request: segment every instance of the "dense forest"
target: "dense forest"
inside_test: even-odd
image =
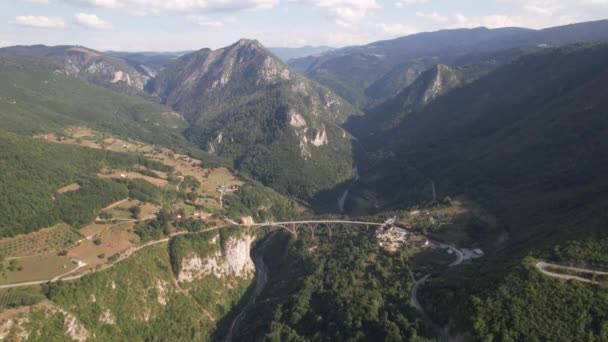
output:
[[[366,231],[355,228],[352,232],[334,230],[330,238],[328,232],[318,233],[315,241],[303,232],[297,240],[292,240],[289,236],[281,234],[271,244],[264,255],[270,274],[268,285],[246,318],[237,338],[253,340],[354,340],[421,341],[429,339],[433,333],[420,319],[409,304],[408,297],[410,288],[414,282],[415,275],[406,248],[394,254],[384,251]]]

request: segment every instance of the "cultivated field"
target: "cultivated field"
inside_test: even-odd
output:
[[[46,228],[29,234],[24,234],[9,238],[0,239],[0,254],[6,258],[13,257],[22,257],[35,255],[57,251],[67,248],[83,237],[79,232],[68,225],[62,224],[50,228]]]
[[[76,258],[85,262],[88,266],[83,270],[93,269],[99,265],[105,264],[109,258],[135,246],[139,241],[139,236],[133,232],[134,226],[134,222],[125,222],[120,224],[112,225],[98,232],[93,238],[85,240],[68,250],[68,256],[71,258]]]
[[[18,269],[13,271],[9,270],[9,260],[4,260],[4,277],[0,277],[0,284],[16,283],[50,279],[54,277],[68,272],[76,268],[78,266],[71,262],[71,258],[67,256],[59,256],[55,253],[48,253],[50,254],[45,254],[22,258],[14,260]]]

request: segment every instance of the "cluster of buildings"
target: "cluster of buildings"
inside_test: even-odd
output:
[[[224,193],[231,192],[235,192],[239,190],[239,186],[235,185],[230,185],[220,184],[222,185],[218,185],[218,186],[216,189],[217,192]]]

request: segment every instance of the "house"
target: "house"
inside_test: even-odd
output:
[[[84,266],[84,262],[81,260],[76,258],[72,258],[74,259],[71,259],[71,262],[79,267]]]
[[[401,236],[406,236],[410,233],[404,229],[396,227],[393,227],[392,230],[396,235]]]
[[[473,249],[473,252],[479,256],[483,256],[485,253],[480,249]]]
[[[127,175],[122,173],[121,172],[120,177],[124,179],[125,178],[127,178]]]
[[[181,214],[177,214],[176,217],[176,219],[182,219],[182,215]]]

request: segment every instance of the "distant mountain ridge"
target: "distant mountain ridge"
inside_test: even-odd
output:
[[[324,53],[336,49],[328,46],[303,46],[301,47],[292,48],[286,47],[268,47],[268,50],[284,61],[289,61],[290,59],[299,58],[310,56],[319,55]]]
[[[147,51],[135,52],[113,51],[106,51],[105,54],[119,58],[121,58],[125,60],[148,68],[154,76],[170,63],[171,61],[192,51],[163,52],[157,52]]]
[[[608,41],[608,21],[604,20],[556,27],[540,30],[517,28],[503,28],[495,29],[481,28],[445,30],[421,33],[389,40],[374,42],[366,45],[348,47],[331,51],[319,56],[312,56],[290,60],[290,65],[312,79],[324,84],[349,101],[361,107],[387,99],[401,89],[411,84],[421,72],[437,64],[460,65],[468,63],[463,58],[473,54],[480,54],[525,47],[562,45],[583,42]],[[391,83],[377,82],[383,79],[392,79]],[[395,79],[394,75],[406,75]]]
[[[33,46],[14,46],[0,49],[0,56],[20,56],[42,58],[53,63],[58,70],[68,75],[80,77],[92,83],[113,89],[118,91],[132,94],[137,93],[141,95],[146,84],[155,74],[152,70],[142,65],[135,63],[130,63],[123,59],[107,55],[101,52],[81,46],[53,46],[35,45]]]

